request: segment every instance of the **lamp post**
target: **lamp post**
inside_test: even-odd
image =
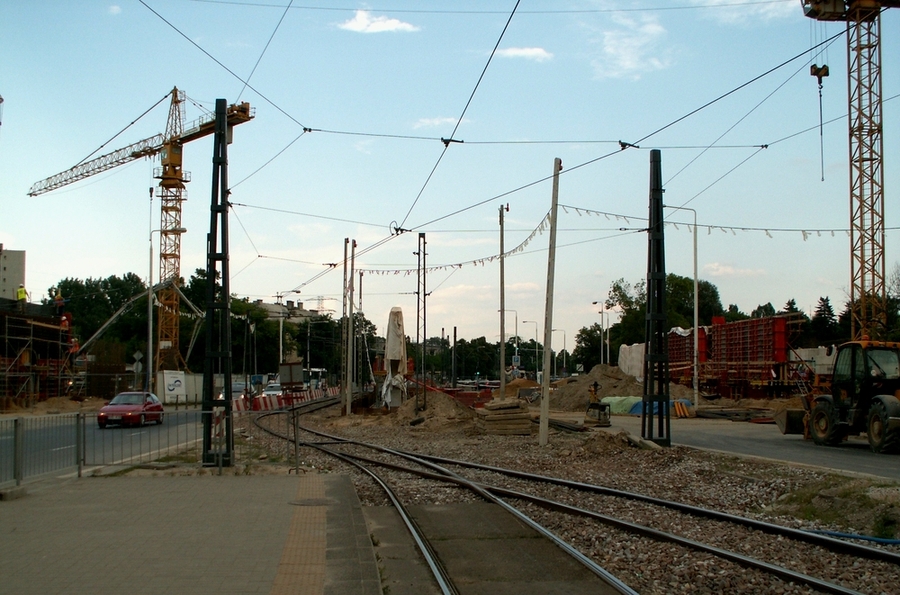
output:
[[[515,315],[515,337],[516,335],[515,355],[518,355],[519,342],[518,331],[518,322],[517,311],[512,309],[507,308],[504,312],[513,312]],[[505,337],[502,337],[501,340],[505,342]]]
[[[697,226],[697,213],[695,209],[684,207],[679,207],[664,205],[662,207],[678,210],[690,211],[693,215],[693,264],[694,286],[694,302],[693,307],[694,311],[693,330],[693,375],[694,405],[696,408],[699,404],[699,309],[698,286],[698,267],[697,263],[698,259],[697,242],[698,231]]]
[[[153,234],[168,231],[176,233],[184,233],[188,230],[182,227],[171,230],[155,229],[150,231],[148,239],[149,243],[148,294],[148,331],[147,348],[148,352],[147,357],[147,392],[153,392],[154,370],[153,335],[152,331],[153,323],[153,255]]]
[[[523,320],[523,324],[535,324],[535,381],[537,381],[538,364],[539,360],[538,353],[538,325],[537,321],[529,321]]]
[[[597,312],[601,315],[601,345],[600,364],[604,364],[604,346],[606,346],[605,364],[609,365],[608,341],[609,329],[608,320],[609,322],[608,314],[605,310],[605,302],[601,300],[591,302],[594,305],[601,304],[601,311]],[[606,335],[604,339],[604,330]]]
[[[296,290],[290,290],[292,291],[278,292],[275,295],[277,303],[282,308],[279,308],[279,365],[284,362],[283,353],[283,322],[289,313],[284,309],[282,302],[282,298],[286,295],[293,293],[302,293]]]
[[[566,333],[564,329],[552,329],[552,332],[562,332],[564,336],[563,351],[563,371],[565,374],[566,366]],[[554,357],[554,365],[556,364],[556,360]]]

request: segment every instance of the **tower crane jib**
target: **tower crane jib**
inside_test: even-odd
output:
[[[159,281],[161,286],[158,292],[159,311],[155,362],[158,369],[182,369],[186,367],[179,348],[179,327],[180,309],[178,284],[180,280],[181,234],[185,231],[182,226],[182,204],[187,200],[185,184],[190,181],[190,174],[182,168],[182,146],[189,142],[215,133],[215,113],[202,117],[185,129],[184,110],[185,94],[176,87],[171,92],[170,108],[165,132],[80,164],[34,184],[28,192],[29,196],[37,196],[141,158],[160,156],[160,167],[154,168],[154,178],[159,179],[160,215]],[[249,121],[256,117],[248,102],[227,106],[226,119],[228,128]]]

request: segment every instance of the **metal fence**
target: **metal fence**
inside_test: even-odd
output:
[[[197,408],[185,411],[166,411],[160,423],[152,421],[140,426],[107,425],[104,429],[99,427],[96,413],[81,413],[0,419],[0,487],[7,487],[50,474],[67,472],[81,474],[87,469],[112,465],[127,466],[155,463],[198,463],[202,457],[203,415],[212,415],[212,452],[225,452],[225,418],[220,412],[205,413]],[[263,457],[286,457],[287,453],[269,453],[264,435],[252,423],[256,414],[252,412],[233,412],[234,444],[234,461],[247,463]]]

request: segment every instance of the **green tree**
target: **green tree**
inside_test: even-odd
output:
[[[585,373],[601,362],[601,350],[603,343],[601,336],[601,325],[597,322],[588,327],[584,327],[577,332],[575,339],[576,345],[572,353],[572,357],[569,366],[572,367],[572,362],[582,365]]]
[[[811,334],[816,346],[821,345],[823,346],[832,344],[837,342],[841,342],[840,331],[835,313],[828,297],[820,297],[810,323]]]
[[[724,314],[725,322],[736,322],[741,320],[745,320],[750,318],[750,316],[739,309],[737,305],[733,304],[730,304],[727,310]]]
[[[776,312],[773,305],[770,302],[763,305],[759,305],[751,312],[750,317],[753,318],[762,318],[774,316]]]
[[[611,361],[616,362],[619,347],[624,344],[644,343],[646,328],[646,286],[644,280],[632,286],[622,278],[612,283],[608,298],[605,303],[606,310],[616,310],[620,312],[619,321],[611,327],[609,334]],[[666,278],[666,313],[669,326],[693,327],[693,279],[669,273]],[[717,287],[708,281],[698,280],[698,316],[700,325],[710,325],[714,316],[721,316],[724,312]],[[589,369],[585,364],[585,370]]]

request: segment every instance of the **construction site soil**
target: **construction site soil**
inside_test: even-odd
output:
[[[590,427],[584,432],[551,431],[550,444],[539,447],[536,431],[529,436],[485,436],[475,427],[474,410],[441,392],[429,391],[425,396],[425,410],[417,411],[416,400],[411,398],[394,410],[366,409],[347,417],[335,406],[303,417],[305,424],[330,433],[393,447],[577,479],[594,476],[600,468],[604,485],[743,514],[773,516],[799,526],[895,538],[900,536],[900,485],[887,480],[846,476],[835,472],[746,459],[682,447],[643,449],[625,434]],[[641,396],[643,385],[617,368],[603,365],[557,385],[551,393],[550,412],[571,419],[585,412],[591,384],[599,382],[598,396]],[[29,408],[5,413],[10,416],[56,414],[97,411],[107,401],[91,397],[80,402],[61,398],[40,402]],[[709,401],[701,398],[700,407],[729,407],[776,411],[784,407],[800,407],[800,399],[779,401]],[[236,467],[230,472],[242,474],[287,473],[290,467],[276,457],[265,458]],[[153,467],[129,471],[143,475],[209,473],[188,460],[165,469]],[[334,462],[311,452],[304,462],[306,471],[335,469]],[[507,398],[513,397],[521,387],[536,387],[536,383],[518,378],[507,385]],[[672,399],[693,399],[693,390],[687,387],[671,385]],[[538,416],[539,406],[534,402],[530,407],[533,417]]]

